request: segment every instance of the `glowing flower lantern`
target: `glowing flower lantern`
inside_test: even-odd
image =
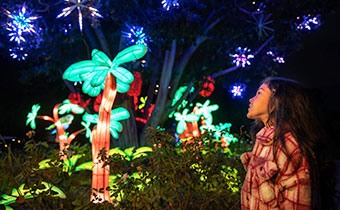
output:
[[[91,99],[89,99],[85,101],[83,101],[79,92],[75,93],[70,93],[68,97],[68,100],[73,104],[79,105],[80,107],[84,108],[89,104],[90,100]]]
[[[127,93],[129,96],[133,96],[134,98],[135,110],[137,110],[138,97],[141,93],[142,84],[142,80],[141,73],[139,72],[135,72],[134,75],[134,81],[130,84],[131,87]]]
[[[91,194],[91,202],[98,203],[105,201],[110,201],[110,194],[107,188],[109,185],[109,165],[104,166],[104,161],[99,157],[103,157],[100,152],[103,149],[108,152],[110,148],[110,133],[111,111],[117,92],[126,93],[130,88],[130,84],[134,79],[133,74],[128,70],[120,66],[121,64],[140,59],[142,57],[146,54],[148,48],[144,45],[133,45],[118,53],[112,62],[106,54],[96,49],[91,52],[92,60],[84,60],[71,65],[64,73],[63,78],[73,82],[84,81],[82,88],[83,92],[94,97],[98,95],[102,89],[104,89],[101,104],[99,111],[98,122],[97,127],[92,132],[92,154],[94,169],[93,167],[92,180],[92,189],[97,189],[98,191],[93,190]],[[103,188],[103,192],[98,190]]]
[[[96,98],[93,105],[94,111],[99,112],[100,105],[102,100],[102,94],[99,94]]]
[[[199,93],[201,96],[206,97],[207,97],[211,95],[215,88],[214,84],[215,82],[215,80],[210,77],[203,77],[203,79],[206,79],[206,82],[204,82],[202,89]]]
[[[128,92],[126,93],[130,96],[138,97],[141,93],[142,84],[142,80],[141,73],[140,72],[136,72],[132,75],[134,75],[134,81],[129,85],[131,86]]]

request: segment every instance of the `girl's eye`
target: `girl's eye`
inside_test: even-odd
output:
[[[257,92],[257,96],[258,95],[262,92],[258,91],[260,92]]]

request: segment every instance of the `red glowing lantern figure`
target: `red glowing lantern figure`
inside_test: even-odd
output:
[[[89,99],[85,101],[83,101],[79,92],[75,93],[70,93],[68,97],[68,98],[72,104],[75,104],[83,108],[84,108],[89,104],[90,100],[91,99]]]
[[[215,84],[215,80],[210,77],[207,77],[206,79],[205,75],[203,78],[205,81],[202,87],[202,89],[199,93],[201,96],[206,97],[210,96],[214,90],[215,89],[214,82]]]
[[[126,93],[130,96],[138,97],[141,93],[142,84],[142,80],[141,73],[139,72],[134,72],[134,81],[130,84],[130,88],[128,92]]]

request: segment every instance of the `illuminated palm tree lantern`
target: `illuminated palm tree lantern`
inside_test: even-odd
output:
[[[175,116],[175,120],[178,121],[176,131],[181,139],[190,137],[194,136],[192,134],[192,122],[196,122],[199,120],[199,116],[193,113],[188,114],[189,110],[190,109],[184,109],[182,113],[182,115],[180,112],[176,112],[174,115]],[[191,127],[188,127],[189,126]]]
[[[208,105],[210,104],[210,100],[207,100],[203,103],[205,104],[197,103],[196,102],[196,106],[200,108],[196,111],[197,116],[198,115],[201,116],[202,124],[203,125],[209,126],[212,125],[213,119],[212,115],[211,114],[212,111],[215,111],[219,109],[219,106],[216,104],[212,105]]]
[[[76,114],[81,114],[85,111],[84,110],[83,108],[71,103],[68,99],[67,99],[60,103],[56,104],[53,109],[53,118],[46,115],[40,116],[36,115],[40,108],[40,105],[37,104],[32,106],[32,110],[27,116],[26,125],[30,124],[31,128],[34,129],[36,128],[35,119],[37,118],[52,122],[55,125],[56,129],[56,142],[60,141],[59,142],[60,148],[60,156],[61,160],[63,160],[67,159],[67,154],[66,156],[65,152],[74,138],[80,133],[84,131],[84,129],[79,130],[75,132],[70,135],[67,135],[65,131],[68,128],[64,126],[71,123],[70,121],[63,123],[62,122],[61,118],[59,118],[59,114],[63,115],[63,114],[72,112]]]
[[[105,201],[110,201],[110,195],[106,188],[109,186],[109,167],[108,165],[104,167],[104,162],[100,156],[100,151],[103,149],[108,152],[110,148],[110,133],[111,111],[116,95],[117,91],[121,93],[126,93],[130,88],[130,84],[134,79],[133,74],[128,70],[118,65],[139,59],[145,55],[147,51],[147,47],[144,45],[133,45],[118,53],[112,62],[106,54],[98,50],[94,49],[91,54],[92,60],[84,60],[71,65],[63,74],[63,78],[73,82],[83,81],[82,89],[84,93],[94,97],[100,94],[101,90],[104,89],[100,108],[99,110],[98,123],[96,127],[92,132],[92,152],[93,166],[94,164],[92,175],[92,189],[97,189],[98,191],[93,190],[91,194],[91,202],[98,203]]]

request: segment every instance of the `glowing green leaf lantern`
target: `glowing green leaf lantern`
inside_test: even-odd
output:
[[[64,199],[66,198],[66,196],[62,190],[55,186],[49,183],[43,181],[41,182],[44,187],[45,188],[39,189],[35,188],[25,189],[25,184],[20,185],[18,189],[13,188],[12,191],[11,195],[8,195],[4,194],[0,196],[0,205],[5,205],[6,209],[10,209],[10,207],[6,206],[16,202],[17,198],[22,195],[23,195],[25,199],[33,198],[34,197],[31,193],[35,194],[39,194],[43,192],[47,192],[47,195],[54,197],[58,197]]]
[[[174,114],[175,118],[178,122],[176,130],[178,134],[181,134],[187,129],[186,122],[191,122],[198,121],[199,117],[198,115],[191,113],[192,114],[188,114],[189,109],[184,109],[181,115],[179,112],[177,112]]]
[[[141,58],[146,52],[148,48],[143,45],[134,45],[118,53],[114,60],[112,62],[106,54],[101,51],[94,49],[91,54],[92,60],[87,60],[81,61],[71,65],[63,74],[63,78],[73,82],[84,81],[82,88],[83,92],[93,97],[97,96],[100,92],[105,87],[105,83],[104,85],[106,75],[110,72],[116,77],[117,85],[117,92],[124,93],[128,91],[130,87],[130,83],[134,80],[133,74],[128,70],[124,68],[118,66],[120,65]]]
[[[123,128],[121,123],[117,121],[119,121],[124,120],[129,118],[130,116],[129,112],[124,108],[122,106],[111,111],[110,130],[111,135],[116,139],[119,137],[118,132],[121,132]],[[83,124],[83,126],[88,125],[87,123],[91,123],[96,124],[98,123],[99,115],[97,114],[90,114],[86,113],[83,115],[83,119],[86,123]]]
[[[26,123],[26,125],[30,124],[30,126],[32,129],[36,129],[36,125],[35,120],[37,116],[37,113],[41,107],[40,106],[39,104],[36,104],[32,106],[32,109],[30,113],[28,113]]]
[[[217,104],[213,105],[209,105],[210,103],[210,99],[206,100],[204,104],[198,103],[196,103],[196,106],[200,107],[199,108],[196,112],[197,115],[203,115],[203,116],[205,119],[207,125],[211,125],[213,121],[213,118],[211,114],[212,111],[215,111],[219,109],[219,106]]]
[[[60,106],[59,107],[59,114],[61,115],[63,114],[72,112],[76,114],[82,114],[84,112],[84,108],[81,107],[75,104],[72,104],[69,99],[66,99],[62,102],[64,103]]]

